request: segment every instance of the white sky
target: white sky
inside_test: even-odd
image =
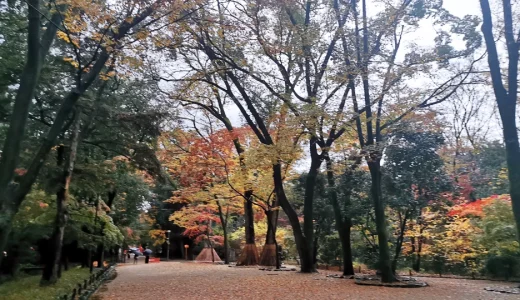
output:
[[[470,14],[471,15],[481,15],[479,0],[444,0],[444,7],[448,10],[453,14],[459,17]]]

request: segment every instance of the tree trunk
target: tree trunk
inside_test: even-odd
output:
[[[303,212],[304,218],[303,229],[303,233],[305,237],[306,248],[309,253],[308,257],[300,257],[302,264],[301,271],[305,273],[314,272],[316,271],[316,265],[314,259],[314,228],[313,205],[315,194],[315,187],[317,178],[322,161],[322,157],[317,152],[316,138],[311,138],[310,144],[311,164],[306,180],[305,185],[304,205]]]
[[[406,211],[405,215],[403,220],[401,221],[399,234],[397,240],[395,252],[394,257],[392,263],[392,270],[395,274],[397,267],[398,258],[399,258],[401,252],[402,246],[404,239],[404,235],[406,228],[406,224],[408,219],[409,213],[409,211]]]
[[[66,225],[68,220],[67,203],[69,196],[69,188],[76,158],[79,141],[80,123],[80,113],[77,111],[72,132],[69,153],[67,158],[64,157],[65,148],[62,144],[58,149],[58,166],[63,166],[63,171],[59,183],[59,188],[56,196],[57,208],[57,212],[54,231],[51,239],[49,252],[50,256],[44,268],[40,284],[43,285],[53,284],[58,280],[60,273],[59,271],[61,263],[61,254],[63,246],[63,239]]]
[[[332,166],[332,162],[327,153],[326,157],[327,175],[327,182],[329,189],[328,196],[334,210],[335,221],[342,248],[343,262],[343,276],[351,276],[355,274],[353,264],[351,246],[351,239],[350,235],[351,231],[351,219],[348,217],[343,217],[340,205],[338,201],[338,197],[335,182],[334,174]],[[348,191],[345,195],[345,206],[349,206],[350,202],[350,194]]]
[[[422,223],[420,220],[419,225],[420,227],[419,232],[419,236],[417,240],[417,252],[415,261],[413,267],[414,271],[419,272],[420,272],[421,258],[422,247],[423,241],[423,237],[422,235],[424,228],[422,225]]]
[[[517,237],[520,242],[520,148],[516,126],[515,116],[513,115],[506,118],[502,117],[502,120],[504,128],[504,137],[506,144],[506,148],[508,171],[510,186],[510,194],[512,202],[513,211],[517,227]]]
[[[222,207],[219,201],[217,199],[216,203],[217,201],[218,210],[224,237],[224,262],[225,264],[229,264],[229,246],[227,226],[228,217],[224,215],[224,211],[223,213]]]
[[[342,247],[343,261],[343,276],[351,276],[355,275],[355,273],[353,265],[351,245],[351,240],[350,236],[351,232],[351,224],[347,222],[341,230],[338,230],[339,235]]]
[[[296,246],[297,248],[301,263],[301,272],[305,273],[316,272],[315,265],[312,263],[313,259],[312,251],[307,246],[306,238],[303,234],[297,213],[296,212],[289,202],[286,196],[283,185],[282,167],[280,162],[273,166],[273,175],[275,190],[275,194],[281,206],[288,218],[292,228]]]
[[[508,176],[510,184],[510,193],[513,211],[517,227],[517,237],[520,242],[520,184],[520,146],[516,121],[516,113],[518,97],[518,75],[519,51],[520,45],[514,31],[514,24],[512,6],[511,1],[502,1],[503,23],[503,31],[506,42],[508,58],[507,76],[502,73],[499,56],[493,31],[493,16],[490,5],[488,0],[480,0],[483,17],[482,31],[484,36],[488,53],[488,60],[495,96],[503,126],[503,132],[506,149],[506,153],[508,170]],[[502,78],[508,78],[505,85]]]
[[[385,206],[382,199],[380,158],[373,154],[371,158],[368,162],[368,165],[370,170],[372,183],[371,186],[371,193],[374,203],[376,227],[378,236],[379,254],[379,269],[381,273],[382,281],[383,282],[387,283],[395,281],[395,277],[392,271],[390,256],[390,252],[388,244],[388,238],[387,223],[385,213]]]
[[[276,235],[276,231],[278,215],[278,210],[270,209],[266,211],[267,226],[266,241],[264,246],[262,250],[260,261],[260,265],[267,266],[277,266],[277,250]]]
[[[253,191],[249,190],[245,192],[244,208],[245,226],[245,234],[246,244],[243,250],[237,263],[237,265],[243,266],[254,265],[259,265],[259,258],[258,251],[256,245],[255,239],[254,224],[254,213],[253,208],[252,197]]]
[[[104,243],[100,243],[97,247],[96,254],[97,267],[100,268],[102,268],[104,264],[104,254],[105,250],[104,247]]]
[[[228,233],[227,228],[225,229],[223,229],[224,241],[224,262],[225,264],[229,264],[229,244]]]

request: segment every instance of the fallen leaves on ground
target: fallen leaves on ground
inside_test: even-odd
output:
[[[118,275],[116,279],[102,287],[94,299],[108,300],[123,299],[127,300],[160,299],[281,299],[289,298],[301,300],[306,299],[354,299],[359,300],[378,299],[436,299],[472,300],[483,299],[517,299],[518,295],[511,295],[488,292],[483,289],[489,286],[510,286],[512,283],[506,283],[472,280],[429,278],[420,278],[431,286],[425,288],[401,289],[356,285],[353,280],[326,277],[334,272],[322,271],[318,274],[305,274],[294,272],[276,272],[262,271],[257,268],[231,268],[227,266],[190,262],[162,262],[155,264],[126,265],[124,268],[118,267]]]

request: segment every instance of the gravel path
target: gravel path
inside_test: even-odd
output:
[[[187,262],[162,262],[153,264],[125,265],[117,268],[118,276],[112,281],[103,286],[92,299],[101,300],[123,299],[128,300],[175,299],[289,299],[293,300],[308,299],[375,299],[379,300],[388,299],[468,299],[472,300],[483,299],[520,299],[519,295],[493,293],[482,290],[487,286],[511,286],[511,283],[507,283],[471,280],[428,278],[420,278],[428,283],[430,287],[413,289],[360,286],[349,280],[326,277],[327,273],[323,271],[318,274],[302,274],[294,272],[283,272],[261,271],[256,268],[242,268]]]

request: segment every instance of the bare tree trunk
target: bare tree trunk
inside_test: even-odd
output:
[[[388,240],[387,223],[385,213],[385,206],[382,199],[381,180],[380,158],[374,157],[367,162],[370,170],[372,181],[371,195],[374,203],[376,227],[378,236],[379,254],[379,269],[381,273],[382,282],[391,282],[395,281],[395,277],[392,271],[390,256],[390,252],[388,244]]]
[[[342,248],[343,262],[343,276],[351,276],[355,275],[353,264],[351,245],[351,240],[350,236],[351,232],[351,225],[349,221],[348,223],[344,224],[342,229],[338,231],[341,243]]]
[[[252,197],[253,191],[248,189],[245,193],[244,206],[245,228],[245,234],[246,244],[236,265],[248,266],[246,265],[259,265],[259,257],[258,252],[255,241],[254,222],[253,200]]]
[[[313,203],[315,195],[314,194],[316,182],[320,167],[322,163],[322,156],[317,154],[317,142],[316,138],[311,138],[310,144],[311,164],[306,180],[305,185],[304,205],[303,212],[304,217],[303,228],[303,233],[305,237],[305,248],[308,253],[305,257],[300,257],[301,261],[301,271],[305,273],[316,272],[316,265],[314,259],[314,230]]]
[[[275,192],[277,199],[288,218],[292,228],[293,228],[293,233],[296,245],[301,262],[301,272],[308,273],[315,271],[315,267],[313,264],[313,257],[311,249],[308,248],[306,238],[303,234],[298,217],[296,212],[289,202],[286,196],[283,185],[282,168],[281,163],[273,165],[273,175],[275,188]]]
[[[278,210],[270,209],[266,211],[267,227],[267,231],[265,245],[264,245],[260,259],[260,265],[267,266],[277,266],[277,252],[276,231],[278,216]]]

